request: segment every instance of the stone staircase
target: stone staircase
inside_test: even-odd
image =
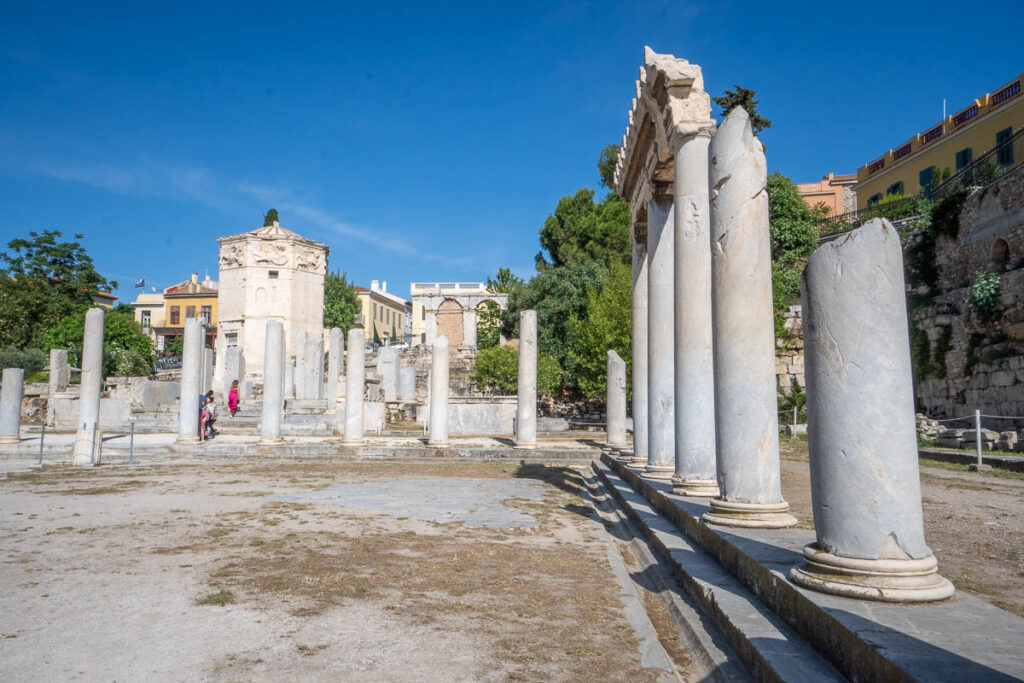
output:
[[[330,436],[334,434],[334,415],[324,414],[326,400],[305,400],[287,399],[281,427],[282,436]],[[262,400],[246,400],[233,417],[224,405],[218,405],[219,415],[215,425],[218,432],[224,434],[258,436],[262,410]],[[133,411],[136,433],[159,433],[176,432],[178,427],[179,404],[176,402],[159,410],[144,411],[140,409]]]

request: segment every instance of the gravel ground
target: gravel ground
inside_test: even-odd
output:
[[[660,680],[666,671],[644,666],[609,562],[609,539],[593,516],[578,471],[507,463],[383,463],[173,464],[163,461],[142,466],[108,465],[96,469],[60,467],[12,474],[0,480],[0,615],[0,680],[507,680]],[[408,499],[394,506],[395,494]]]

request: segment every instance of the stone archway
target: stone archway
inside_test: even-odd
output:
[[[463,308],[455,299],[446,298],[437,309],[436,322],[438,336],[445,336],[448,340],[450,348],[457,348],[463,344],[464,335],[463,314]]]
[[[996,273],[1004,273],[1009,262],[1009,247],[1007,241],[1001,238],[997,238],[993,244],[990,255],[990,270]]]

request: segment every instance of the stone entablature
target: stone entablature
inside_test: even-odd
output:
[[[303,329],[310,338],[321,338],[323,334],[324,281],[327,270],[329,249],[325,244],[307,239],[275,223],[249,232],[217,238],[220,247],[218,352],[225,357],[231,348],[238,346],[242,351],[245,380],[260,381],[263,377],[266,323],[270,320],[280,320],[284,326],[285,358],[294,358],[297,350],[298,330]],[[218,363],[216,386],[223,386],[224,363]]]

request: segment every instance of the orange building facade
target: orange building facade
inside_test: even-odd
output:
[[[799,194],[811,208],[823,203],[829,210],[828,216],[837,216],[847,212],[857,210],[856,194],[852,188],[857,182],[857,174],[835,174],[830,172],[823,177],[821,181],[796,184]]]

